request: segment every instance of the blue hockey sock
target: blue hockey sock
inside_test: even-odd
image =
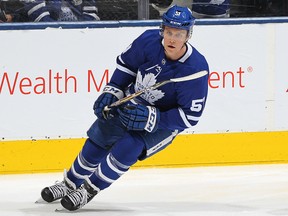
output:
[[[79,187],[84,181],[85,177],[88,177],[94,172],[98,165],[100,160],[107,154],[107,150],[104,149],[100,147],[94,143],[88,138],[85,143],[81,151],[76,158],[73,163],[67,174],[68,179],[75,183],[76,187]]]

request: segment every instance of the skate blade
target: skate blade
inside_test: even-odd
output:
[[[35,203],[36,204],[47,204],[49,202],[47,202],[41,198],[40,198],[36,200]]]
[[[55,212],[62,213],[64,213],[71,212],[66,209],[62,207],[63,208],[59,207],[61,208],[57,208],[56,207]]]
[[[51,204],[49,205],[55,204],[59,204],[59,200],[56,200],[52,202],[48,202],[44,200],[41,198],[40,198],[34,202],[36,203],[34,204]]]

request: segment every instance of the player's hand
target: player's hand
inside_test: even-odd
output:
[[[107,119],[109,115],[109,113],[105,112],[104,113],[104,108],[107,106],[120,99],[123,98],[124,94],[122,90],[114,85],[109,84],[104,88],[103,92],[98,98],[95,102],[93,107],[94,111],[94,113],[98,118]],[[110,114],[112,115],[111,112],[110,110]]]
[[[134,105],[135,104],[130,104],[125,106],[124,106],[117,109],[118,113],[119,113],[119,117],[123,125],[129,130],[135,130],[140,131],[145,130],[152,133],[156,131],[158,127],[158,124],[160,120],[160,113],[158,109],[152,106],[145,106],[140,104]]]

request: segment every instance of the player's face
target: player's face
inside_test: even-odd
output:
[[[172,60],[176,60],[180,58],[186,51],[186,47],[184,44],[186,43],[187,39],[187,31],[185,30],[173,28],[165,26],[163,34],[164,40],[164,45],[166,57]]]

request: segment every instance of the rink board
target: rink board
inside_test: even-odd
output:
[[[13,173],[49,172],[62,170],[69,167],[83,145],[87,130],[96,118],[92,109],[95,99],[99,96],[115,69],[115,58],[139,35],[145,30],[152,28],[158,29],[159,22],[132,22],[121,22],[104,22],[59,24],[59,23],[40,24],[31,23],[27,25],[19,24],[1,24],[0,35],[2,40],[1,49],[6,51],[0,53],[0,174]],[[288,42],[288,19],[249,19],[218,19],[197,21],[190,41],[208,60],[210,69],[209,90],[206,107],[198,124],[181,135],[164,151],[145,161],[137,163],[134,167],[164,167],[273,163],[288,163],[288,114],[288,75],[287,70]],[[32,48],[37,47],[37,52]]]
[[[144,161],[137,162],[133,167],[135,168],[156,167],[178,167],[201,166],[228,165],[257,164],[284,163],[288,163],[288,131],[284,132],[269,132],[247,133],[204,134],[197,134],[179,135],[170,146],[158,154]],[[0,142],[0,174],[17,173],[27,173],[50,172],[61,171],[65,168],[68,169],[80,150],[85,140],[86,139],[51,140],[17,141],[12,141]]]

